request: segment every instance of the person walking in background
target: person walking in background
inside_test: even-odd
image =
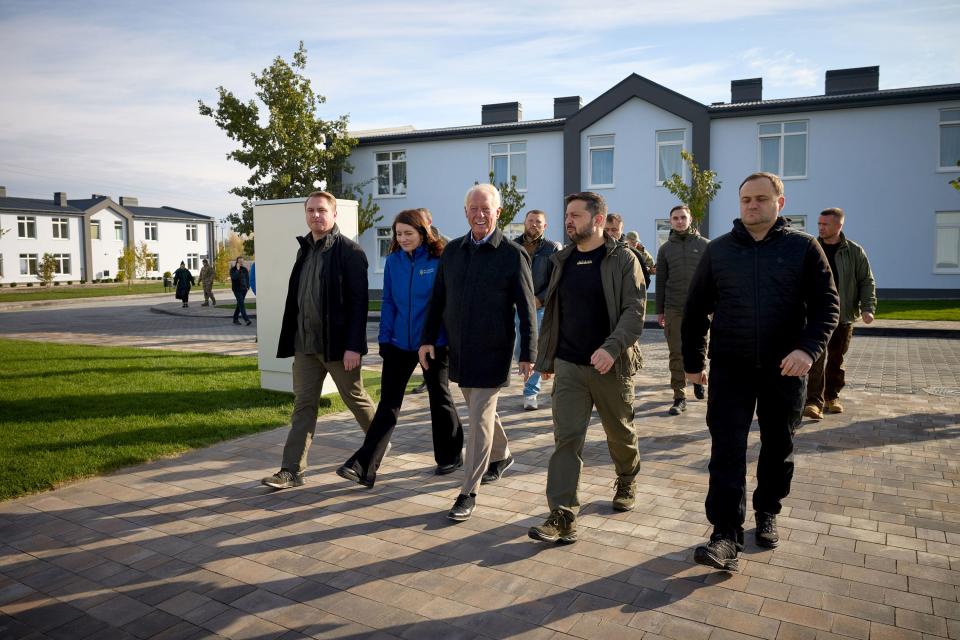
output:
[[[851,342],[854,322],[862,317],[864,324],[872,323],[877,304],[875,281],[864,249],[843,234],[844,212],[839,208],[829,208],[821,212],[818,222],[819,236],[818,240],[828,259],[840,300],[840,317],[838,326],[829,339],[826,350],[814,363],[810,371],[804,415],[817,420],[823,419],[824,410],[828,413],[843,413],[843,407],[838,396],[845,385],[844,357]]]
[[[780,213],[785,203],[783,181],[774,174],[762,172],[749,175],[739,186],[740,218],[734,221],[732,231],[710,241],[692,278],[682,321],[682,352],[687,379],[705,385],[706,336],[709,329],[709,393],[706,420],[712,443],[709,467],[709,487],[705,503],[706,515],[713,528],[709,542],[695,549],[695,562],[727,571],[737,571],[746,513],[747,444],[750,427],[756,412],[761,441],[752,506],[755,512],[757,546],[774,548],[780,545],[776,519],[790,490],[794,470],[793,433],[801,421],[808,373],[837,324],[840,304],[825,254],[813,237],[789,228]]]
[[[546,215],[542,210],[533,209],[528,211],[524,220],[524,232],[513,241],[522,246],[532,260],[532,273],[537,324],[539,330],[543,317],[543,306],[547,289],[553,269],[551,257],[563,247],[557,242],[546,239],[545,232],[547,225]],[[539,372],[534,371],[523,385],[523,406],[525,410],[536,410],[538,406],[538,397],[541,386],[541,377]],[[519,359],[520,344],[518,340],[515,346],[515,358]],[[519,315],[516,322],[519,329]]]
[[[373,486],[378,468],[390,442],[391,435],[397,423],[407,384],[418,363],[418,352],[426,313],[444,244],[435,234],[420,210],[412,209],[399,212],[393,223],[393,237],[383,274],[383,294],[378,341],[383,362],[380,401],[361,448],[350,457],[337,471],[339,476],[368,487]],[[448,372],[448,343],[446,333],[441,329],[434,351],[434,357],[424,371],[429,397],[436,475],[447,475],[462,466],[463,429],[449,389]]]
[[[680,415],[686,408],[686,378],[684,370],[681,343],[681,330],[684,308],[691,279],[708,243],[691,225],[692,219],[689,209],[684,205],[678,205],[671,210],[669,216],[671,228],[668,239],[660,248],[657,255],[656,308],[659,326],[663,328],[669,351],[670,382],[673,393],[673,403],[668,412],[672,415]],[[704,388],[702,384],[694,383],[694,394],[697,399],[704,399]]]
[[[203,259],[202,266],[198,278],[203,288],[204,300],[201,306],[210,306],[210,302],[216,307],[216,301],[212,291],[215,275],[214,268],[209,263],[207,259]]]
[[[250,281],[249,272],[244,265],[244,261],[243,257],[237,257],[234,264],[231,268],[229,273],[231,281],[231,288],[236,300],[236,306],[233,317],[233,324],[240,324],[239,317],[242,316],[245,323],[249,326],[251,322],[247,314],[245,306],[245,298],[250,287]]]
[[[649,254],[640,242],[638,235],[636,242],[632,243],[628,241],[628,237],[623,232],[624,224],[622,216],[616,213],[609,213],[606,217],[603,231],[613,239],[628,247],[640,261],[645,287],[650,285],[651,279],[651,275],[655,269],[653,257]]]
[[[262,479],[262,484],[275,489],[284,489],[303,485],[308,453],[316,428],[320,394],[327,374],[331,375],[342,399],[365,434],[373,419],[375,407],[364,389],[361,374],[362,355],[367,352],[366,327],[368,312],[368,265],[365,253],[356,243],[341,234],[336,222],[336,198],[330,192],[314,191],[304,202],[305,217],[309,233],[297,238],[299,248],[290,276],[277,350],[277,358],[294,357],[292,370],[294,399],[291,427],[283,451],[281,468],[276,474]]]
[[[465,463],[465,478],[461,491],[448,515],[452,521],[468,520],[475,509],[477,491],[482,483],[496,482],[513,463],[505,433],[497,411],[499,389],[507,384],[512,363],[515,334],[514,315],[519,314],[520,354],[519,370],[524,380],[529,377],[536,352],[537,329],[529,257],[522,248],[506,239],[496,225],[502,208],[500,192],[491,184],[476,184],[465,193],[464,212],[471,229],[466,235],[451,241],[442,254],[427,314],[419,352],[421,366],[427,371],[437,357],[437,344],[443,327],[449,340],[450,379],[459,384],[467,405],[469,424]]]
[[[194,277],[191,272],[187,269],[184,261],[181,261],[180,266],[175,272],[173,281],[176,293],[175,294],[176,299],[181,300],[183,309],[188,307],[188,300],[190,291],[192,286],[195,282]]]
[[[634,375],[640,359],[638,341],[643,329],[646,293],[639,261],[630,249],[603,231],[607,204],[600,194],[582,191],[565,197],[565,230],[571,243],[553,257],[554,269],[547,291],[536,369],[547,379],[555,374],[552,413],[556,448],[549,459],[546,493],[550,514],[543,525],[531,527],[527,533],[531,539],[569,544],[577,540],[576,519],[580,506],[578,492],[583,461],[582,454],[593,407],[597,409],[617,475],[612,507],[616,511],[631,511],[635,504],[635,479],[640,467],[637,436],[633,424]]]

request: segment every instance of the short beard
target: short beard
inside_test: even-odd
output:
[[[578,244],[592,237],[593,235],[593,227],[589,227],[583,231],[577,230],[572,231],[567,231],[568,238],[574,243]]]

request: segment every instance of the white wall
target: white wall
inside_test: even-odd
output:
[[[390,227],[396,214],[405,209],[425,207],[431,211],[434,223],[444,235],[453,238],[466,234],[468,228],[463,209],[464,194],[475,182],[488,183],[490,167],[489,145],[494,143],[527,141],[527,186],[523,211],[535,208],[544,210],[548,216],[547,236],[557,240],[562,238],[563,159],[562,132],[557,131],[456,140],[432,141],[355,148],[350,159],[355,173],[344,175],[345,182],[360,182],[376,176],[375,153],[403,149],[407,154],[408,189],[406,195],[399,197],[374,197],[383,217],[376,227]],[[367,231],[360,240],[371,266],[369,278],[371,289],[382,289],[382,273],[376,268],[378,253],[375,228]],[[365,192],[376,194],[376,182],[366,186]],[[522,222],[522,212],[513,222]]]
[[[960,198],[947,182],[959,174],[937,172],[939,148],[939,110],[960,104],[947,102],[789,114],[760,118],[756,116],[713,120],[711,131],[711,165],[724,184],[711,206],[710,236],[728,232],[739,213],[737,190],[742,178],[759,169],[758,123],[787,120],[808,120],[807,179],[785,180],[785,214],[807,214],[808,231],[815,234],[818,212],[828,207],[842,207],[846,214],[844,234],[865,247],[879,288],[960,288],[960,274],[933,274],[936,211],[960,211]]]
[[[689,151],[692,146],[692,127],[690,122],[638,98],[633,98],[622,105],[581,132],[581,189],[596,191],[606,199],[609,211],[623,215],[625,231],[636,230],[645,246],[655,257],[657,248],[655,220],[668,217],[669,210],[678,203],[677,199],[663,187],[656,184],[657,150],[655,133],[659,130],[685,129],[684,149]],[[590,184],[589,136],[615,134],[614,167],[614,188],[594,188]]]
[[[33,283],[40,282],[35,275],[20,275],[19,254],[36,254],[38,262],[45,253],[70,255],[71,273],[54,276],[54,280],[63,282],[70,281],[78,282],[81,278],[83,259],[80,237],[80,216],[74,215],[35,212],[19,214],[0,214],[0,229],[9,230],[0,239],[0,253],[3,257],[3,273],[2,282]],[[35,218],[36,238],[22,239],[18,237],[18,228],[17,219],[20,214]],[[66,218],[68,222],[68,239],[53,238],[52,219],[56,217]]]
[[[186,260],[187,254],[194,253],[198,255],[198,265],[202,264],[202,259],[210,259],[208,238],[209,232],[209,226],[206,222],[200,221],[194,222],[186,220],[170,220],[143,218],[137,218],[134,222],[136,247],[145,241],[151,252],[159,256],[159,272],[149,272],[150,276],[160,275],[166,271],[174,271],[179,267],[179,263]],[[145,240],[145,226],[148,222],[157,224],[157,241]],[[188,241],[186,238],[186,224],[197,224],[197,241]],[[192,269],[195,275],[199,273],[199,269]]]
[[[92,215],[90,221],[100,221],[101,233],[101,240],[91,239],[91,256],[93,273],[89,276],[88,280],[108,278],[115,278],[118,270],[118,259],[122,254],[129,231],[126,220],[123,216],[108,207]],[[124,224],[123,240],[115,240],[114,224],[118,221]],[[105,271],[109,273],[108,277],[104,275]]]
[[[257,327],[258,356],[262,388],[292,392],[292,358],[279,359],[276,355],[289,279],[299,246],[296,237],[307,233],[304,210],[304,198],[254,202],[254,231],[256,239]],[[337,200],[337,223],[343,235],[355,240],[357,235],[357,201]],[[333,393],[336,389],[328,375],[322,393]]]

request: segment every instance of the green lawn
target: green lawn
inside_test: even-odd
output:
[[[0,339],[0,423],[3,435],[0,445],[0,500],[52,488],[63,482],[105,472],[240,436],[289,424],[292,395],[260,389],[256,358],[223,356],[143,349],[64,345]],[[365,373],[365,385],[376,402],[379,396],[379,373]],[[322,414],[345,409],[335,394],[322,400]]]
[[[235,310],[236,308],[236,302],[234,301],[229,303],[218,303],[215,307],[224,309]],[[248,311],[256,309],[256,302],[245,302],[245,307]]]
[[[875,316],[880,319],[911,320],[921,320],[932,321],[936,320],[951,321],[960,321],[960,300],[879,300],[878,305],[878,312]]]
[[[129,287],[125,284],[102,286],[68,287],[57,287],[53,286],[41,287],[37,283],[34,287],[28,288],[21,284],[14,288],[7,286],[0,288],[0,303],[30,301],[113,296],[135,294],[164,293],[162,281],[136,282]],[[173,296],[173,289],[168,292]],[[202,288],[200,292],[202,297]]]

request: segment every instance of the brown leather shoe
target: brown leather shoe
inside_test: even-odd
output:
[[[815,405],[811,404],[806,404],[803,411],[803,416],[817,420],[823,420],[823,414],[820,408]]]
[[[842,405],[838,398],[835,399],[827,400],[825,404],[825,410],[827,413],[838,414],[843,413],[844,410]]]

